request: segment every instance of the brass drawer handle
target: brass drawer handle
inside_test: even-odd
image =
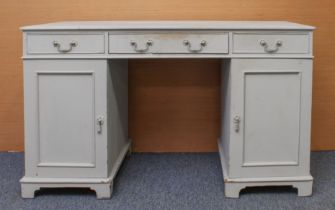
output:
[[[67,48],[62,48],[60,43],[58,41],[54,41],[53,44],[53,46],[57,48],[58,52],[62,53],[66,53],[71,51],[73,48],[74,47],[75,47],[79,44],[75,41],[71,41],[69,44],[69,47]]]
[[[281,40],[277,40],[275,44],[275,47],[273,48],[269,48],[269,47],[268,43],[264,40],[260,40],[260,45],[264,47],[265,52],[272,53],[274,53],[278,51],[279,49],[283,44]]]
[[[188,51],[192,53],[198,53],[202,51],[205,46],[207,46],[207,42],[204,40],[203,39],[200,43],[200,48],[196,49],[192,49],[192,46],[190,41],[188,40],[184,40],[183,43],[186,47],[187,46]]]
[[[139,49],[138,46],[137,42],[133,41],[130,41],[130,45],[134,48],[134,51],[140,53],[144,53],[148,51],[150,47],[151,46],[153,45],[153,41],[152,40],[148,40],[146,43],[146,47],[142,49]]]

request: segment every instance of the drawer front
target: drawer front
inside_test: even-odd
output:
[[[186,32],[164,33],[158,33],[144,34],[138,33],[118,34],[114,33],[109,34],[109,53],[114,54],[142,54],[149,53],[156,54],[167,54],[171,53],[188,54],[223,54],[228,53],[228,33],[219,32],[217,33],[193,33],[191,34]]]
[[[299,33],[293,34],[286,33],[280,34],[273,34],[251,33],[233,33],[233,53],[258,54],[305,54],[310,53],[310,38],[309,34],[297,34]]]
[[[97,34],[27,34],[26,46],[27,54],[103,54],[105,51],[105,47],[104,34],[101,33]]]

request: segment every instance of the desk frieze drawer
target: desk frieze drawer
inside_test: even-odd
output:
[[[222,32],[209,32],[205,33],[199,32],[184,32],[166,33],[162,32],[150,33],[132,32],[134,33],[109,33],[109,53],[112,54],[168,54],[172,53],[185,54],[228,54],[228,33]]]
[[[310,37],[309,33],[277,33],[247,32],[234,32],[232,38],[233,45],[232,50],[234,54],[306,54],[311,53],[310,44]]]
[[[35,33],[27,34],[26,41],[26,53],[29,54],[101,54],[105,53],[105,39],[104,33],[86,34],[51,34]]]

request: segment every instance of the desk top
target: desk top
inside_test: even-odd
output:
[[[125,30],[123,29],[130,30],[176,30],[192,30],[196,29],[203,30],[268,30],[312,30],[316,29],[312,26],[305,25],[284,21],[76,21],[72,22],[68,21],[69,22],[58,22],[38,25],[26,26],[20,28],[24,31],[47,30]]]

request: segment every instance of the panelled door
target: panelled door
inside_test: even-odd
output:
[[[33,61],[26,60],[25,63],[24,76],[25,74],[25,122],[26,154],[26,162],[27,172],[36,177],[102,177],[107,176],[106,158],[107,138],[106,126],[104,123],[106,116],[106,98],[107,93],[106,88],[107,66],[106,61],[63,60]]]
[[[283,176],[297,176],[308,173],[309,168],[310,126],[311,91],[310,84],[312,76],[311,61],[307,60],[283,59],[233,59],[232,62],[232,113],[231,120],[232,124],[231,129],[232,140],[231,145],[232,151],[237,151],[232,153],[231,160],[235,163],[231,165],[230,176],[235,178]]]

